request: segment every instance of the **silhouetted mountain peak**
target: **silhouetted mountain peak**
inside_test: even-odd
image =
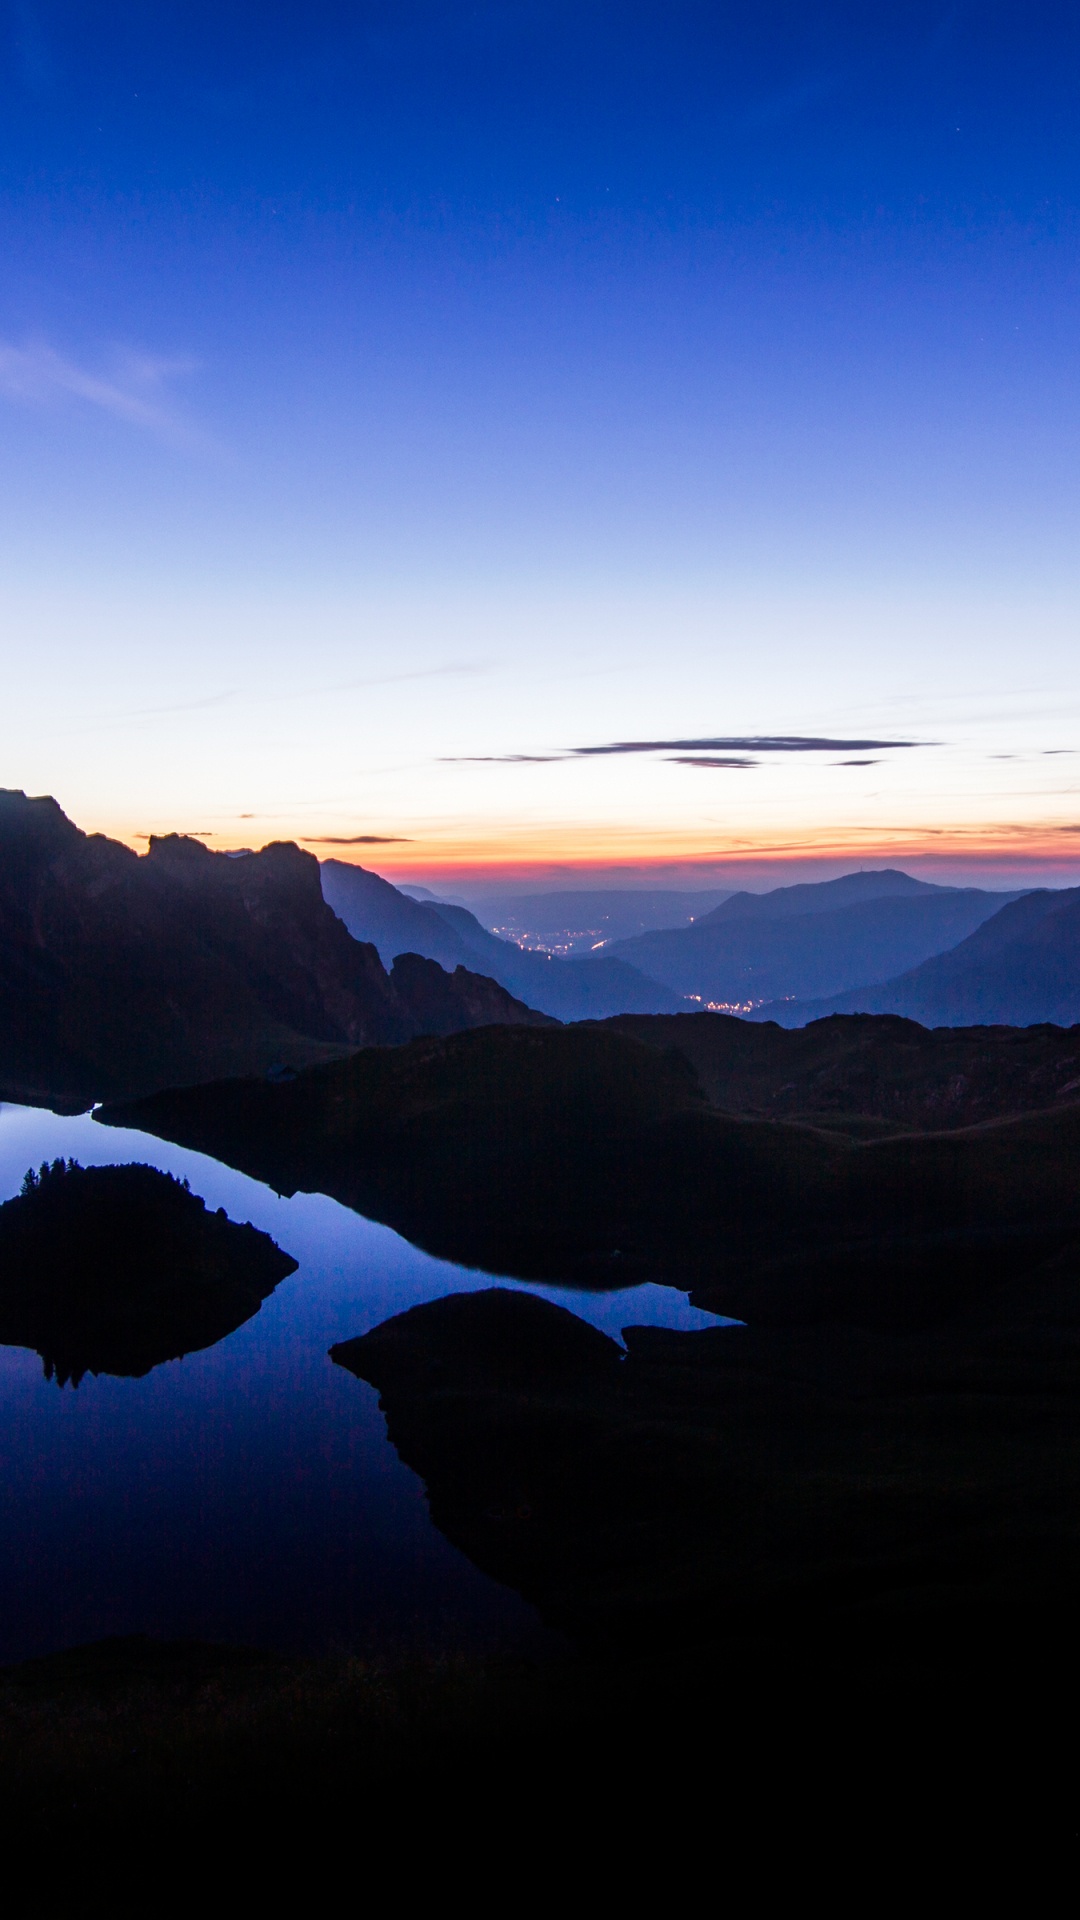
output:
[[[927,1026],[1000,1025],[1026,1027],[1046,1023],[1068,1027],[1080,1020],[1080,888],[1056,890],[1039,889],[1008,902],[956,945],[881,983],[871,983],[820,999],[801,999],[755,1009],[755,1019],[775,1018],[788,1026],[800,1026],[832,1013],[892,1013],[914,1019]]]
[[[191,835],[156,836],[143,857],[101,835],[87,836],[53,802],[10,792],[0,797],[0,1085],[9,1097],[85,1103],[112,1093],[187,1083],[229,1072],[265,1072],[277,1065],[296,1067],[358,1046],[395,1044],[425,1031],[428,1014],[440,1033],[491,1022],[533,1021],[537,1016],[488,978],[478,980],[452,957],[453,975],[425,976],[424,992],[401,991],[388,976],[374,946],[357,941],[323,898],[319,861],[292,843],[282,841],[238,858],[209,850]]]
[[[100,845],[113,846],[101,836],[87,836],[67,817],[52,796],[29,797],[21,790],[0,789],[0,844],[3,848],[3,866],[0,872],[0,890],[7,891],[39,863],[56,859],[91,840]],[[118,850],[134,862],[136,856],[126,848]]]
[[[548,1015],[529,1008],[509,994],[497,981],[458,966],[451,975],[437,962],[414,953],[402,953],[394,959],[390,981],[400,1003],[412,1019],[416,1031],[428,1035],[449,1035],[470,1028],[504,1024],[547,1027],[556,1024]]]
[[[646,934],[617,944],[613,952],[676,991],[714,1009],[745,1013],[774,1002],[847,991],[868,981],[883,981],[954,946],[1013,897],[974,889],[940,888],[890,871],[845,876],[838,881],[780,889],[769,895],[734,898],[691,926]]]
[[[918,880],[898,869],[858,870],[830,881],[798,883],[759,894],[744,892],[735,894],[695,922],[699,927],[744,918],[778,919],[831,911],[860,902],[885,898],[948,893],[958,891]]]
[[[452,903],[416,901],[367,869],[331,859],[322,864],[323,895],[356,939],[373,942],[387,965],[403,952],[423,955],[452,970],[462,966],[493,979],[517,999],[562,1021],[602,1017],[618,1012],[657,1013],[677,1011],[681,1001],[669,989],[623,961],[607,955],[565,960],[521,947],[490,932],[470,910]]]

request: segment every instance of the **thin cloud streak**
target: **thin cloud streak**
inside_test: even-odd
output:
[[[675,755],[669,757],[669,763],[715,769],[751,769],[761,764],[757,759],[711,756]]]
[[[162,390],[167,379],[194,371],[195,361],[130,354],[122,359],[115,378],[106,378],[81,367],[42,341],[21,347],[0,341],[0,394],[25,406],[47,407],[66,400],[81,401],[177,447],[208,450],[212,442],[177,417],[163,401]]]
[[[360,834],[352,836],[301,836],[301,843],[305,845],[322,845],[340,846],[371,845],[414,844],[405,836],[386,836],[367,834]]]
[[[127,710],[121,717],[127,719],[131,718],[156,717],[180,713],[204,710],[221,705],[236,697],[238,689],[229,689],[223,692],[198,699],[160,706]]]
[[[309,690],[320,693],[348,691],[400,684],[438,678],[481,675],[490,670],[484,662],[452,662],[443,665],[375,677],[356,678]]]

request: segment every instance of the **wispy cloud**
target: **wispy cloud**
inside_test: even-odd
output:
[[[329,846],[378,845],[411,843],[406,836],[385,836],[369,834],[361,834],[352,836],[302,836],[302,844],[308,845]]]
[[[151,717],[204,710],[224,704],[235,697],[237,689],[229,689],[223,692],[192,700],[159,706],[125,710],[124,718],[136,718]]]
[[[489,670],[485,662],[448,662],[441,665],[384,675],[353,678],[308,691],[327,692],[340,692],[448,677],[470,677],[484,674]]]
[[[209,449],[210,438],[187,423],[172,406],[167,388],[172,379],[194,371],[197,363],[189,359],[163,358],[129,351],[116,355],[109,375],[89,370],[40,340],[20,346],[0,340],[0,394],[25,406],[44,407],[73,402],[96,408],[133,427],[148,432],[167,443],[188,449]]]

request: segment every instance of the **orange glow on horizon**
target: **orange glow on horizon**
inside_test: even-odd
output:
[[[490,886],[526,884],[557,886],[603,882],[608,885],[741,885],[754,873],[767,885],[782,884],[782,875],[769,879],[771,869],[842,869],[853,865],[910,864],[926,869],[969,869],[975,874],[1016,876],[1018,884],[1046,884],[1052,872],[1058,884],[1080,884],[1080,825],[1067,822],[956,823],[945,826],[823,827],[796,834],[766,831],[735,836],[611,827],[610,823],[577,826],[553,825],[490,833],[438,830],[413,836],[355,836],[329,830],[324,839],[312,833],[306,823],[275,822],[272,834],[203,828],[197,836],[214,851],[292,839],[321,859],[334,858],[375,870],[391,881]],[[141,851],[148,842],[145,833],[119,835]],[[162,825],[159,833],[185,829]]]

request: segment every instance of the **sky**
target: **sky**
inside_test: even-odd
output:
[[[424,885],[769,884],[886,863],[952,882],[1079,884],[1080,16],[1062,5],[699,4],[697,0],[441,0],[259,0],[8,0],[0,16],[0,785],[54,795],[77,823],[144,847],[148,834],[188,830],[223,848],[286,838]]]

